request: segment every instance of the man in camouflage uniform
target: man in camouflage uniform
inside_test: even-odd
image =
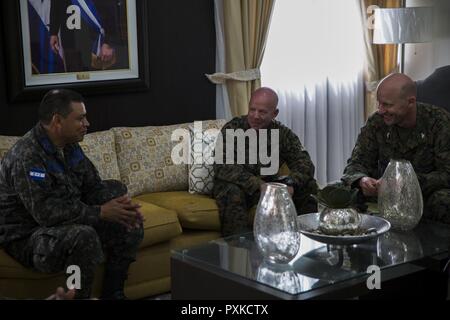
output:
[[[249,217],[248,209],[257,204],[261,192],[266,182],[281,180],[277,175],[262,175],[260,170],[264,167],[258,156],[256,165],[249,162],[250,152],[257,152],[260,142],[258,130],[267,128],[267,145],[268,155],[277,143],[279,147],[279,165],[287,164],[291,175],[282,178],[281,182],[286,184],[296,206],[298,213],[305,213],[318,211],[316,203],[310,195],[317,193],[317,186],[314,176],[314,166],[306,150],[304,150],[298,137],[289,129],[274,119],[278,113],[278,98],[275,92],[268,88],[260,88],[252,93],[249,105],[249,111],[247,116],[237,117],[225,124],[221,131],[224,147],[229,143],[234,143],[234,164],[226,164],[226,147],[223,148],[222,165],[217,162],[218,157],[216,153],[216,163],[214,167],[215,176],[213,193],[219,208],[222,232],[223,236],[248,231]],[[250,146],[248,138],[245,143],[245,164],[239,164],[237,160],[237,152],[236,141],[228,141],[227,129],[241,129],[245,132],[255,129],[258,140],[257,146]],[[271,130],[279,130],[279,141],[271,141]]]
[[[129,265],[135,258],[138,247],[143,237],[142,218],[138,205],[132,204],[128,197],[125,185],[118,181],[101,181],[98,172],[89,159],[85,156],[77,142],[82,141],[89,125],[82,97],[75,92],[61,89],[51,91],[44,96],[39,108],[39,123],[15,144],[2,160],[0,168],[0,243],[8,253],[26,267],[45,273],[66,272],[68,266],[77,265],[81,272],[81,287],[76,293],[77,298],[89,298],[95,270],[98,264],[102,262],[106,252],[105,274],[102,295],[105,299],[124,299],[123,288]]]
[[[378,112],[369,118],[366,125],[362,129],[355,147],[344,171],[343,181],[349,185],[360,188],[365,197],[377,196],[380,179],[391,159],[405,159],[410,161],[417,175],[422,191],[425,205],[424,217],[450,224],[450,115],[443,109],[438,107],[416,102],[416,86],[414,81],[402,74],[391,74],[381,81],[377,89]]]

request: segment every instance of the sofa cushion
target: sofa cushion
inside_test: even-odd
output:
[[[0,160],[5,156],[7,152],[20,138],[21,137],[15,136],[0,136]]]
[[[142,205],[141,210],[145,219],[144,224],[144,238],[139,248],[145,248],[157,243],[162,243],[178,236],[182,233],[182,230],[175,211],[156,206],[156,205],[139,200],[133,199],[133,201]],[[40,279],[53,278],[59,274],[48,274],[42,273],[27,269],[20,264],[2,250],[0,248],[0,278]]]
[[[164,208],[176,211],[180,223],[183,228],[207,230],[220,231],[220,224],[217,205],[215,199],[208,196],[196,194],[192,194],[186,191],[179,191],[177,192],[161,192],[145,194],[137,197],[135,199],[154,204]]]
[[[182,235],[179,236],[170,240],[170,248],[173,250],[178,250],[188,248],[199,245],[199,244],[203,244],[216,239],[221,238],[221,233],[216,231],[205,231],[189,230],[185,230]]]
[[[161,207],[143,200],[134,198],[133,201],[141,205],[140,209],[143,215],[145,220],[143,225],[144,229],[144,238],[140,246],[142,248],[150,246],[156,243],[164,242],[173,238],[182,233],[182,230],[176,212],[172,210]]]
[[[100,177],[105,180],[110,179],[120,180],[119,168],[117,162],[117,155],[115,149],[114,135],[112,131],[102,131],[85,135],[84,140],[79,144],[85,154],[92,162],[99,172]]]
[[[55,276],[55,274],[47,274],[34,271],[28,269],[23,266],[13,258],[7,254],[4,250],[0,249],[0,278],[23,278],[40,279],[44,279],[49,278]]]
[[[208,121],[198,121],[189,126],[190,132],[190,161],[188,166],[189,176],[189,192],[202,194],[211,195],[214,183],[214,170],[213,166],[214,156],[214,151],[216,140],[221,128],[227,122],[224,120],[210,120]]]
[[[184,141],[171,141],[172,132],[177,129],[181,129],[188,130],[188,124],[178,125],[155,127],[123,128],[113,128],[115,139],[118,163],[121,179],[127,186],[131,196],[135,196],[143,193],[179,190],[188,190],[188,185],[187,164],[174,164],[171,156],[173,147]]]

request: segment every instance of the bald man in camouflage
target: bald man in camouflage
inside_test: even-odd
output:
[[[267,150],[272,150],[275,142],[279,144],[279,165],[276,170],[284,163],[289,167],[289,176],[278,177],[277,174],[263,175],[261,169],[265,167],[257,156],[257,163],[252,164],[248,161],[251,147],[258,151],[258,146],[251,146],[247,139],[245,145],[246,163],[238,163],[235,143],[233,164],[214,164],[215,177],[213,193],[219,208],[222,233],[224,236],[249,231],[249,214],[248,210],[258,202],[261,190],[263,190],[266,182],[278,181],[286,184],[296,206],[298,213],[305,213],[318,211],[316,203],[310,195],[317,193],[317,186],[314,176],[314,166],[307,151],[303,148],[299,139],[291,130],[274,119],[278,113],[277,105],[278,101],[277,94],[270,88],[261,88],[253,92],[250,100],[248,115],[234,118],[223,127],[221,131],[225,146],[227,142],[227,129],[241,129],[247,132],[254,129],[257,134],[262,129],[267,129]],[[279,141],[271,141],[271,130],[279,130]],[[226,155],[223,147],[223,162],[225,163]],[[257,145],[262,142],[259,138]]]
[[[450,114],[443,109],[438,107],[421,103],[416,101],[417,89],[414,81],[405,75],[396,73],[388,76],[381,81],[377,89],[378,111],[368,119],[367,123],[362,129],[352,154],[344,171],[343,181],[352,186],[360,188],[365,197],[372,197],[377,196],[380,179],[389,162],[392,158],[409,160],[414,168],[422,190],[425,205],[423,217],[450,224]]]

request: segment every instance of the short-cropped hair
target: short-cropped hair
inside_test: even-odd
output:
[[[38,116],[40,121],[45,124],[49,124],[52,118],[56,114],[58,114],[65,118],[72,112],[71,103],[74,102],[78,102],[83,103],[84,101],[83,97],[78,93],[72,90],[66,89],[53,89],[46,93],[41,102],[39,108],[38,112]]]

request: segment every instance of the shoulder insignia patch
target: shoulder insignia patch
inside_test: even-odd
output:
[[[30,176],[32,180],[37,181],[43,181],[45,178],[46,174],[44,170],[36,168],[32,168],[29,173],[29,177]]]

